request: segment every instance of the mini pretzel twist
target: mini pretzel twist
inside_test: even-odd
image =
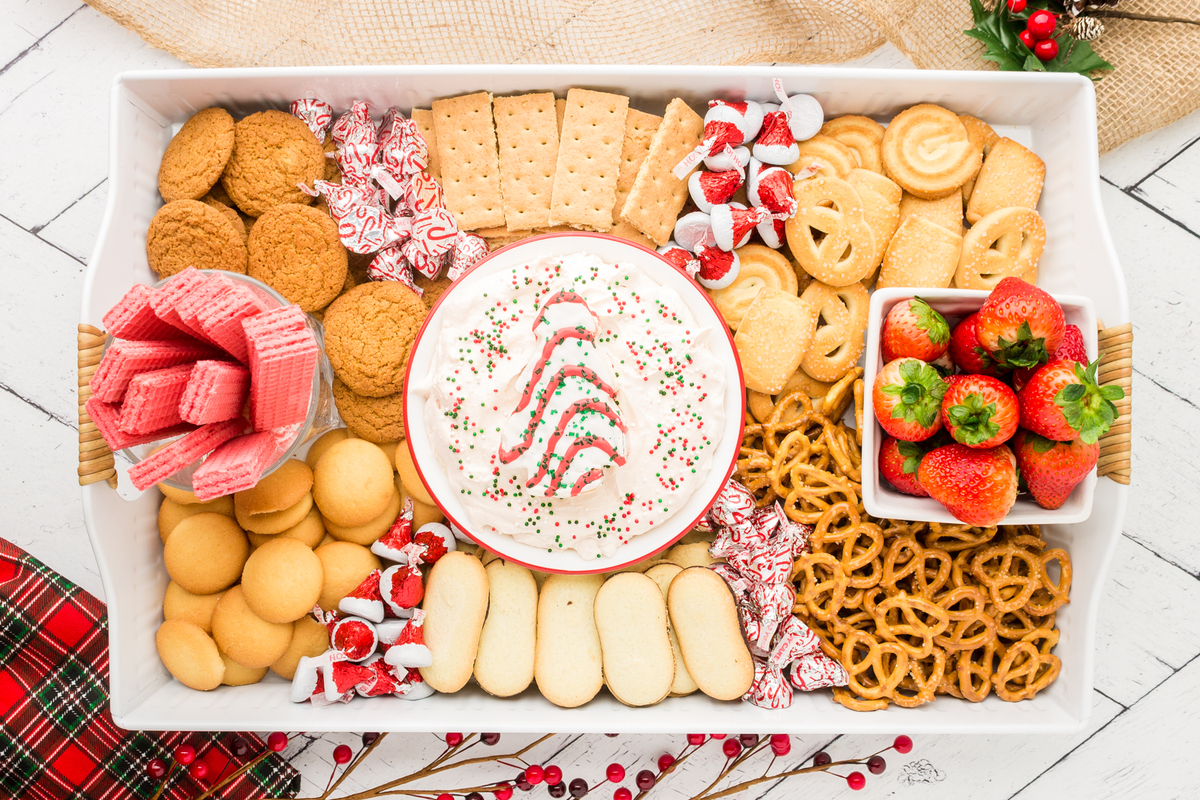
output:
[[[877,604],[874,615],[878,634],[885,640],[896,643],[913,659],[929,658],[935,647],[934,638],[946,630],[950,621],[948,612],[934,603],[921,597],[912,597],[903,591]],[[921,644],[913,644],[913,639]]]
[[[841,660],[849,676],[848,688],[866,700],[877,700],[890,697],[908,671],[909,656],[903,647],[893,643],[881,642],[871,635],[862,631],[855,630],[848,635],[842,647]]]
[[[989,547],[976,554],[971,562],[971,574],[989,590],[991,602],[1000,614],[1018,610],[1025,606],[1041,584],[1041,563],[1035,556],[1014,544],[1009,543]],[[1023,564],[1024,570],[1019,570]]]

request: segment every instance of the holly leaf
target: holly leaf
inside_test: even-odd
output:
[[[996,9],[990,12],[984,9],[980,0],[971,0],[974,27],[963,32],[968,36],[981,42],[986,47],[982,59],[996,62],[1003,71],[1020,71],[1024,69],[1024,54],[1030,52],[1020,42],[1008,18],[1007,5],[1003,2],[998,3]]]
[[[1057,37],[1060,49],[1057,57],[1046,65],[1049,71],[1060,72],[1069,72],[1087,75],[1094,71],[1101,70],[1115,70],[1114,65],[1099,56],[1094,50],[1089,42],[1082,40],[1077,40],[1064,33]]]

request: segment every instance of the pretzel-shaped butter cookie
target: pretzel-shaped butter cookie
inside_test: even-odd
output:
[[[798,181],[794,185],[798,212],[785,224],[788,246],[800,266],[817,280],[832,286],[844,286],[859,281],[870,273],[876,246],[874,233],[866,222],[861,198],[852,186],[840,178],[816,177]]]
[[[834,382],[840,380],[855,367],[863,351],[870,299],[867,289],[857,282],[837,288],[815,280],[804,292],[801,299],[818,309],[818,325],[801,365],[803,370],[819,381]]]
[[[762,287],[769,286],[795,295],[798,291],[797,277],[790,261],[781,253],[763,245],[749,244],[736,250],[740,264],[737,276],[731,284],[719,289],[709,289],[707,292],[728,326],[735,331]]]
[[[1046,236],[1044,224],[1039,214],[1030,208],[1010,207],[991,212],[971,227],[963,237],[959,263],[955,275],[955,285],[961,289],[992,290],[1004,277],[1017,277],[1031,284],[1036,283],[1038,262],[1045,246]]]

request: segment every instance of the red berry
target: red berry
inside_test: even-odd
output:
[[[1042,61],[1051,61],[1058,55],[1059,47],[1057,42],[1053,39],[1046,39],[1036,43],[1033,49],[1035,55]]]
[[[830,764],[832,760],[828,753],[824,751],[819,751],[814,755],[813,760],[814,766],[820,767]]]
[[[791,746],[790,736],[785,734],[773,734],[770,738],[770,742],[773,753],[777,756],[785,756],[790,752]]]
[[[451,747],[456,747],[462,743],[464,738],[463,733],[447,733],[445,737],[446,744]]]
[[[524,774],[524,780],[529,783],[535,785],[542,782],[545,775],[543,768],[539,765],[532,765],[527,767]]]
[[[533,785],[529,783],[522,778],[519,778],[516,783],[517,788],[524,792],[528,792],[532,790]]]
[[[723,752],[726,757],[731,759],[736,757],[742,752],[742,745],[737,739],[729,739],[724,742],[722,748]]]
[[[625,787],[619,787],[614,791],[613,800],[632,800],[632,794],[631,790]]]
[[[976,334],[979,343],[999,364],[1009,367],[1031,367],[1048,361],[1048,354],[1056,351],[1064,338],[1065,322],[1063,311],[1059,303],[1045,291],[1019,278],[1008,276],[999,282],[983,303],[977,315]]]
[[[194,760],[196,756],[196,750],[190,745],[185,744],[177,747],[174,752],[174,757],[177,762],[185,766],[191,764]]]
[[[471,792],[465,796],[465,800],[484,800],[483,796],[477,792]]]
[[[208,774],[208,766],[206,762],[202,761],[194,761],[189,768],[189,775],[195,780],[199,781],[205,779]]]
[[[153,758],[147,764],[147,772],[153,779],[160,779],[167,773],[167,764],[160,758]]]
[[[573,798],[581,798],[587,795],[590,791],[587,781],[581,778],[577,778],[572,780],[568,786],[568,790]]]
[[[1072,441],[1077,438],[1090,445],[1106,433],[1120,414],[1113,402],[1124,398],[1124,391],[1118,386],[1099,386],[1097,379],[1098,361],[1088,366],[1071,360],[1055,360],[1045,365],[1035,373],[1018,395],[1021,427],[1055,441]]]
[[[741,734],[737,738],[745,748],[751,748],[758,744],[758,736],[754,734]]]
[[[672,755],[668,753],[660,755],[657,761],[657,765],[660,772],[664,771],[674,764],[676,758]]]
[[[918,472],[918,479],[921,485],[957,519],[970,525],[983,526],[997,525],[1008,513],[1015,502],[1018,491],[1018,481],[1015,457],[1006,444],[987,449],[974,449],[955,443],[931,451],[922,459]]]
[[[493,793],[497,800],[510,800],[513,794],[513,789],[509,784],[505,783],[496,788]]]
[[[244,737],[238,736],[233,739],[231,746],[231,751],[234,756],[239,758],[244,757],[250,753],[250,742]]]
[[[898,735],[894,741],[893,748],[899,753],[904,755],[912,751],[913,743],[910,737],[906,735]]]
[[[606,777],[610,782],[619,783],[625,778],[625,770],[621,764],[613,763],[606,767]]]
[[[1007,6],[1010,12],[1014,14],[1018,14],[1024,11],[1027,4],[1027,0],[1007,0]]]
[[[548,794],[553,798],[563,798],[567,793],[567,787],[565,783],[559,782],[560,783],[550,784],[547,787]]]
[[[904,357],[912,357],[928,362],[935,360],[945,353],[949,345],[950,331],[944,317],[921,298],[916,297],[895,304],[885,318],[880,336],[882,359],[887,362]]]
[[[1059,346],[1049,357],[1049,361],[1062,360],[1072,360],[1087,365],[1089,361],[1081,330],[1076,324],[1066,324],[1063,339]],[[1020,392],[1042,365],[1034,367],[1026,368],[1019,368],[1013,371],[1012,378],[1013,391]]]
[[[481,736],[481,740],[484,745],[493,746],[499,742],[501,737],[499,733],[483,733]]]
[[[436,800],[454,800],[453,796],[448,793],[442,793],[437,796]]]
[[[687,734],[687,743],[694,746],[701,745],[706,741],[706,734]]]
[[[1099,442],[1088,445],[1079,439],[1069,442],[1055,442],[1030,431],[1020,430],[1014,438],[1012,445],[1020,473],[1035,502],[1044,508],[1055,509],[1063,506],[1072,491],[1094,467],[1098,459]]]
[[[1028,30],[1023,30],[1018,33],[1018,38],[1022,44],[1031,50],[1036,45],[1037,41]]]
[[[288,742],[288,737],[286,733],[276,731],[272,733],[268,736],[267,744],[269,749],[275,752],[281,752],[286,749]]]
[[[1045,10],[1037,10],[1032,13],[1028,19],[1026,28],[1035,39],[1042,40],[1047,39],[1052,36],[1057,25],[1057,20],[1055,15]]]
[[[1009,440],[1016,431],[1021,416],[1016,394],[1004,383],[993,377],[982,375],[961,375],[950,377],[948,388],[943,398],[942,413],[943,426],[955,440],[971,448],[982,449],[994,447]]]
[[[710,734],[710,737],[715,740],[722,740],[726,738],[727,734]]]
[[[348,763],[353,758],[353,751],[348,745],[342,744],[335,747],[333,754],[333,759],[335,763],[340,765]]]
[[[563,777],[561,768],[554,765],[552,765],[544,768],[544,778],[547,784],[552,785],[560,783]]]
[[[637,775],[635,781],[639,790],[646,791],[654,787],[656,780],[655,774],[649,770],[641,770]]]
[[[902,358],[887,363],[877,375],[872,388],[872,403],[876,419],[887,434],[904,441],[922,441],[931,437],[942,427],[940,412],[946,384],[935,368],[916,358]]]
[[[621,735],[618,733],[606,733],[605,736],[609,738],[615,738]]]
[[[886,768],[886,762],[880,755],[874,755],[868,759],[867,765],[868,769],[872,774],[877,775],[882,774]]]
[[[972,374],[984,374],[996,376],[997,371],[995,362],[979,343],[976,328],[979,313],[975,313],[962,320],[952,331],[949,349],[949,355],[954,364],[960,371]]]
[[[899,492],[920,497],[927,497],[929,493],[922,488],[917,480],[917,470],[921,460],[930,448],[924,443],[906,442],[887,436],[880,446],[879,459],[879,474]]]
[[[860,772],[854,771],[847,776],[847,782],[850,789],[855,791],[863,789],[865,786],[866,780],[864,775]]]

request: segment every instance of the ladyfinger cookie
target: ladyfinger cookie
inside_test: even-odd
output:
[[[422,679],[437,692],[451,693],[460,690],[470,678],[473,672],[489,599],[488,576],[478,558],[456,551],[447,553],[435,563],[427,578],[423,605],[426,615],[424,626],[425,643],[432,653],[433,665],[420,668]]]
[[[702,692],[717,700],[736,700],[750,690],[754,677],[754,663],[742,635],[733,596],[723,579],[706,567],[692,567],[681,571],[672,581],[668,591],[668,602],[671,624],[677,635],[686,668]]]
[[[668,695],[674,680],[675,663],[668,632],[666,603],[657,584],[642,573],[628,572],[614,575],[607,579],[596,595],[594,607],[595,624],[600,638],[604,677],[609,690],[622,703],[636,707],[656,704]]]
[[[517,564],[498,559],[486,566],[490,600],[488,613],[480,638],[474,673],[477,681],[483,689],[494,696],[507,697],[523,692],[533,680],[537,630],[538,589],[532,571]]]
[[[571,575],[553,574],[544,582],[538,599],[537,638],[534,675],[539,691],[551,702],[562,707],[572,708],[585,704],[598,693],[603,684],[601,644],[594,617],[595,598],[604,581],[603,575]]]
[[[697,685],[688,672],[683,660],[678,638],[673,628],[669,627],[668,631],[675,663],[675,672],[670,691],[671,696],[683,696],[697,691]],[[665,601],[671,581],[682,571],[682,567],[673,563],[662,563],[649,568],[644,574],[657,584]]]

